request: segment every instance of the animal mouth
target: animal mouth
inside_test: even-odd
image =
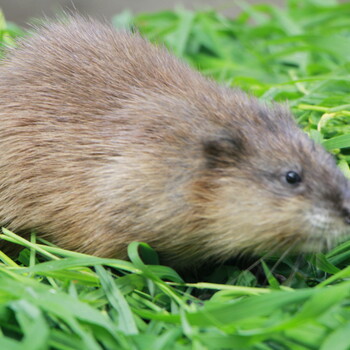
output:
[[[345,222],[343,218],[336,214],[324,209],[317,209],[307,216],[305,224],[305,235],[303,238],[303,242],[300,247],[301,250],[305,252],[318,252],[328,250],[335,246],[339,242],[350,236],[350,226]]]

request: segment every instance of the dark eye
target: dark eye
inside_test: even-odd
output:
[[[285,178],[286,182],[292,185],[296,185],[300,183],[302,181],[301,177],[298,172],[293,171],[289,171],[285,174]]]

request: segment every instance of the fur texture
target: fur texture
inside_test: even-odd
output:
[[[315,145],[298,129],[288,111],[281,105],[267,106],[239,91],[220,86],[197,73],[162,48],[154,46],[136,34],[115,31],[110,27],[92,20],[73,18],[66,22],[47,25],[28,38],[21,40],[17,48],[9,50],[0,68],[0,223],[17,232],[26,233],[33,229],[62,247],[107,257],[126,258],[126,245],[135,240],[147,242],[159,252],[164,262],[179,267],[209,259],[222,261],[242,252],[260,253],[273,249],[317,250],[348,232],[349,185],[347,181],[337,168],[332,157],[319,146]],[[285,173],[295,170],[303,179],[296,187],[285,182]]]

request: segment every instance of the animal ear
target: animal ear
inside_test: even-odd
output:
[[[237,134],[238,135],[223,136],[219,136],[212,139],[206,140],[203,143],[203,148],[204,154],[207,160],[208,167],[213,168],[220,168],[232,166],[236,164],[245,156],[246,150],[246,145],[242,136]]]

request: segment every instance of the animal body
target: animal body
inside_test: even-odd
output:
[[[349,183],[338,169],[331,155],[315,144],[297,127],[288,110],[282,104],[267,105],[239,90],[221,86],[199,74],[161,47],[154,46],[137,34],[116,31],[108,25],[82,18],[72,18],[66,23],[58,22],[44,26],[30,37],[20,40],[16,49],[8,49],[0,68],[0,223],[12,230],[25,234],[33,230],[62,247],[104,257],[126,258],[126,246],[133,241],[145,241],[156,249],[165,263],[178,267],[199,264],[204,260],[222,261],[241,253],[259,254],[269,251],[317,251],[347,234],[350,226],[350,196]]]

